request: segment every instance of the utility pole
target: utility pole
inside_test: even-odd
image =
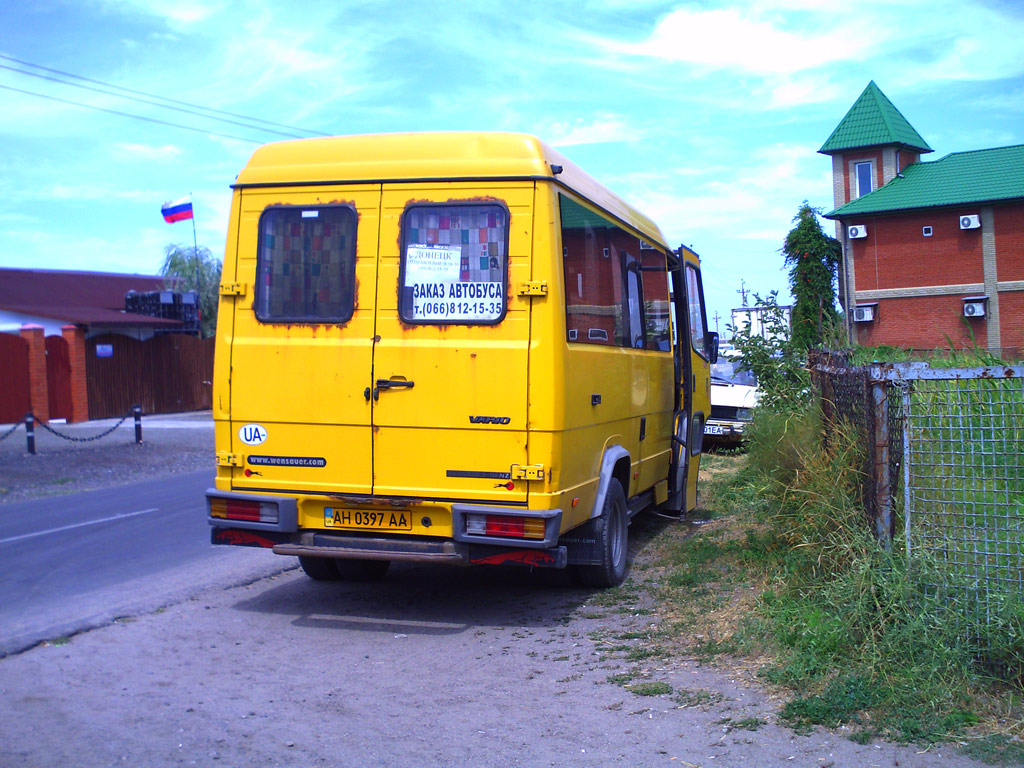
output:
[[[716,334],[719,330],[719,325],[720,315],[718,311],[716,310],[713,316],[714,322],[715,320],[716,330]]]
[[[741,279],[741,288],[736,291],[737,293],[741,295],[742,307],[748,307],[747,299],[747,295],[749,292],[745,287],[745,281]]]

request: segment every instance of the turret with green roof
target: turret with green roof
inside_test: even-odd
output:
[[[921,154],[933,152],[926,142],[872,80],[834,130],[818,152],[829,155],[850,150],[870,147],[893,146],[910,149]]]

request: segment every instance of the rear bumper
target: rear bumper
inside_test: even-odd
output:
[[[449,538],[306,529],[298,528],[298,500],[292,497],[230,492],[208,489],[206,496],[212,544],[271,548],[275,554],[292,556],[444,563],[456,565],[487,564],[516,564],[539,567],[564,568],[568,562],[566,546],[558,546],[562,510],[525,510],[478,505],[452,504],[453,536]],[[544,521],[544,539],[532,540],[466,534],[465,519],[467,514],[505,515],[536,518]],[[211,499],[248,501],[277,506],[277,522],[231,519],[211,514]]]
[[[566,545],[540,549],[532,548],[469,544],[445,540],[428,541],[410,538],[375,538],[317,533],[312,531],[289,533],[258,531],[236,528],[214,527],[211,532],[211,544],[271,548],[275,554],[290,556],[437,563],[456,565],[520,565],[532,567],[564,568],[569,563]]]

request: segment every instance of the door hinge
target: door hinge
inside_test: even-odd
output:
[[[548,292],[548,286],[546,281],[529,281],[525,282],[520,282],[517,293],[521,296],[547,296]]]
[[[219,290],[220,295],[231,296],[244,296],[246,293],[247,285],[243,282],[238,283],[220,283]]]
[[[543,465],[512,465],[510,469],[511,480],[545,480],[545,469]]]
[[[239,467],[243,466],[243,458],[241,455],[224,451],[217,452],[216,461],[217,466],[234,466]]]

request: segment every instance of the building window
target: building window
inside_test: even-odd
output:
[[[930,226],[922,226],[922,235],[925,237],[931,237],[933,233],[933,228]]]
[[[854,164],[854,171],[856,183],[856,197],[860,197],[869,193],[873,190],[873,183],[872,162],[859,162]]]

